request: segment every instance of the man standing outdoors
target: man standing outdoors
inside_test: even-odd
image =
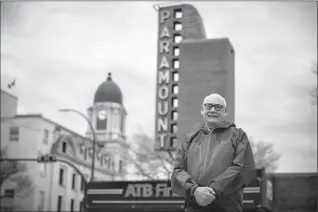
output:
[[[205,98],[201,107],[201,115],[205,121],[205,125],[201,129],[187,137],[181,144],[176,153],[174,168],[171,178],[172,190],[175,193],[185,198],[185,212],[242,212],[243,204],[243,190],[246,185],[256,178],[254,158],[249,141],[245,132],[241,128],[236,128],[235,124],[225,121],[224,118],[227,114],[226,100],[218,94],[211,94]]]

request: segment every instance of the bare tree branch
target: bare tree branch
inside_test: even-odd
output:
[[[159,152],[155,151],[153,147],[154,141],[147,136],[142,134],[137,134],[134,138],[133,142],[134,146],[130,145],[127,146],[130,153],[123,156],[125,159],[135,166],[135,175],[143,176],[151,180],[158,178],[160,176],[169,179],[172,173],[173,169],[174,157],[173,152],[169,151],[165,152]],[[272,143],[264,142],[263,141],[255,142],[250,138],[251,143],[257,168],[265,167],[267,172],[274,172],[277,168],[276,164],[280,157],[280,155],[275,152]]]
[[[13,161],[0,161],[0,186],[1,186],[6,182],[10,182],[14,184],[15,184],[15,194],[18,196],[23,196],[27,195],[30,190],[33,189],[33,185],[32,181],[29,176],[25,174],[26,169],[26,165],[19,162]],[[7,156],[7,149],[5,148],[1,150],[1,159],[6,158]],[[3,195],[0,199],[4,197]]]
[[[255,163],[256,168],[265,168],[267,172],[274,172],[277,168],[276,164],[280,158],[282,156],[281,155],[275,152],[272,143],[266,143],[262,141],[255,142],[252,138],[249,138],[253,151]]]

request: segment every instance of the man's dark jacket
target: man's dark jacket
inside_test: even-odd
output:
[[[210,205],[216,205],[220,208],[226,211],[234,211],[241,212],[243,203],[243,189],[251,180],[255,179],[255,164],[250,144],[246,134],[243,130],[236,128],[235,124],[229,122],[223,121],[219,126],[212,131],[208,133],[205,127],[187,137],[180,145],[176,153],[174,168],[171,178],[172,190],[175,193],[185,198],[185,207],[192,208],[202,208],[196,202],[194,196],[194,190],[199,186],[210,186],[216,193],[216,200]]]

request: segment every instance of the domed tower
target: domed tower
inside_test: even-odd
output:
[[[124,107],[123,102],[123,98],[122,93],[119,87],[112,79],[111,73],[108,73],[108,77],[104,82],[100,84],[96,91],[94,98],[94,105],[88,108],[88,117],[90,120],[94,129],[96,136],[96,143],[104,147],[105,151],[112,154],[113,167],[117,174],[121,174],[124,168],[123,159],[121,159],[120,153],[122,150],[121,145],[124,145],[126,137],[125,134],[125,124],[127,113]],[[86,136],[92,138],[92,133],[90,128],[88,127],[86,134]],[[116,177],[116,179],[122,179]]]
[[[92,107],[88,108],[88,116],[92,124],[96,134],[96,139],[99,144],[107,143],[113,140],[125,140],[125,122],[127,113],[123,105],[123,98],[122,93],[119,87],[112,79],[111,73],[109,73],[107,79],[103,83],[99,85],[94,97],[94,103]],[[90,129],[88,128],[87,135],[91,135]]]

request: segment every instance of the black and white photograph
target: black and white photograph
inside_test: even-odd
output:
[[[318,211],[317,134],[317,1],[168,1],[164,2],[152,1],[1,1],[1,99],[0,212],[12,211],[153,212],[314,212]]]

